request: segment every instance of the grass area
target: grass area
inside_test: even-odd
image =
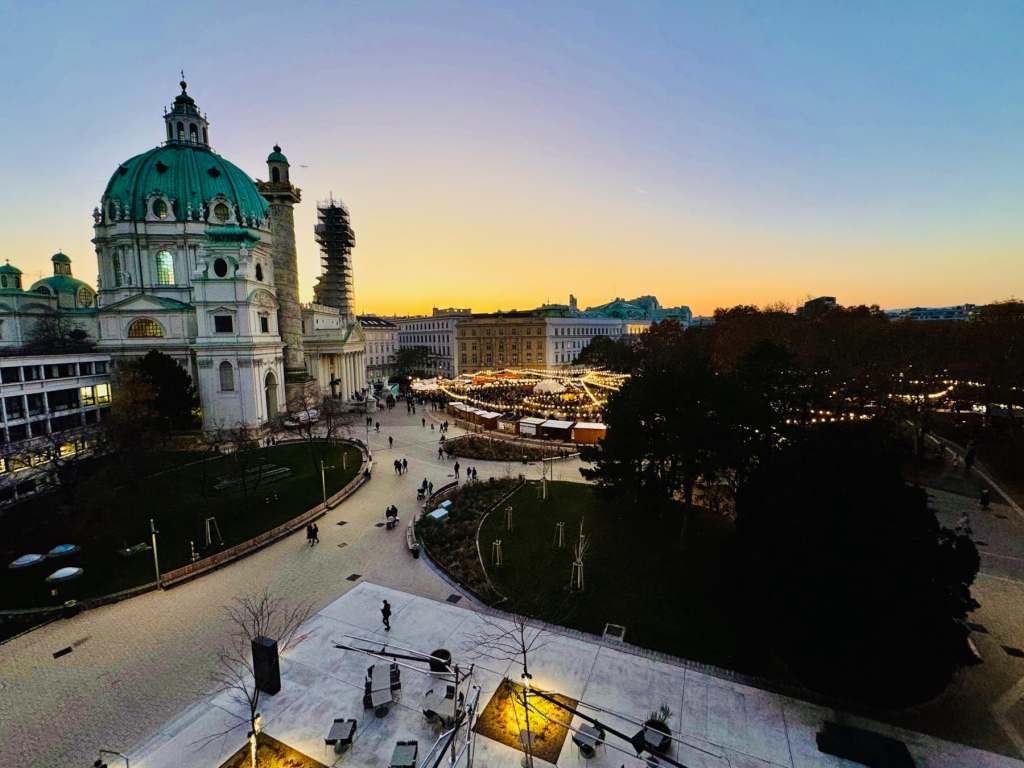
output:
[[[264,733],[260,736],[260,740],[257,750],[257,765],[261,768],[327,768],[323,764]],[[250,768],[250,748],[247,744],[222,764],[219,768]]]
[[[503,479],[462,485],[453,498],[453,503],[448,517],[443,523],[424,516],[416,525],[416,530],[430,557],[444,568],[451,577],[478,595],[485,596],[488,592],[488,586],[479,563],[476,545],[476,534],[480,518],[496,503],[517,485],[517,481]]]
[[[326,485],[328,495],[340,490],[360,470],[361,452],[355,447],[300,443],[264,448],[240,457],[230,455],[179,467],[181,456],[156,456],[151,467],[172,465],[172,469],[155,474],[127,476],[118,455],[108,455],[92,460],[73,496],[63,492],[32,498],[5,511],[0,521],[0,608],[19,608],[58,604],[66,600],[103,595],[144,584],[154,579],[153,558],[148,548],[126,556],[117,551],[150,541],[149,518],[155,520],[161,570],[165,572],[191,562],[191,541],[202,550],[206,517],[214,517],[227,548],[299,515],[322,500],[319,459],[327,464]],[[241,466],[253,467],[263,462],[292,470],[287,477],[256,484],[252,480],[217,490],[218,480],[239,478]],[[80,545],[81,552],[14,571],[5,565],[24,553],[45,553],[62,542]],[[65,565],[85,568],[84,576],[60,586],[58,596],[51,595],[44,576]],[[216,545],[203,554],[211,554],[222,547]]]
[[[481,529],[480,550],[489,557],[493,539],[501,538],[505,567],[487,569],[499,590],[521,603],[556,606],[558,623],[601,635],[607,622],[626,626],[626,640],[639,646],[748,672],[762,672],[760,656],[745,648],[741,638],[752,634],[742,629],[743,601],[729,574],[734,527],[728,519],[702,511],[694,512],[681,542],[682,507],[673,503],[660,512],[623,506],[603,498],[592,486],[577,483],[549,482],[549,498],[541,501],[536,483],[526,485],[512,497],[514,533],[506,532],[503,509],[490,515]],[[585,590],[581,593],[569,592],[571,565],[569,550],[577,539],[581,517],[591,544],[584,566]],[[555,522],[565,521],[566,550],[553,547]]]

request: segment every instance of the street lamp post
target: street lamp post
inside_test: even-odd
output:
[[[160,584],[160,571],[158,558],[157,543],[156,537],[158,532],[155,527],[154,521],[151,517],[150,521],[153,556],[156,582],[159,588]]]

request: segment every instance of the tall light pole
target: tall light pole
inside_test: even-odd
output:
[[[323,503],[325,510],[327,505],[326,487],[325,480],[325,467],[324,462],[321,458],[320,465],[321,472],[322,490]]]
[[[160,587],[160,571],[158,558],[157,543],[156,537],[158,532],[155,527],[154,519],[150,518],[151,536],[155,574],[157,586]]]

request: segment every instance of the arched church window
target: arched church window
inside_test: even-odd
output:
[[[261,264],[257,263],[255,269],[255,276],[258,281],[263,281],[264,277],[263,270]]]
[[[197,144],[198,142],[198,130],[196,124],[190,124],[189,129],[189,136],[191,142]]]
[[[230,209],[225,203],[221,202],[214,205],[214,214],[217,219],[221,221],[227,221],[230,217]]]
[[[112,267],[114,286],[116,287],[120,287],[123,281],[121,255],[119,249],[115,249],[112,253],[112,257],[111,261]]]
[[[204,126],[202,130],[203,136],[203,142],[204,144],[208,144],[208,129]]]
[[[185,133],[184,132],[184,124],[179,121],[176,125],[177,135],[177,139],[183,142]]]
[[[0,287],[5,288],[9,287],[8,286],[8,279],[6,274],[2,275],[0,275]]]
[[[52,296],[51,290],[46,286],[39,286],[33,290],[36,292],[47,296]]]
[[[171,124],[168,121],[167,126],[167,138],[169,142],[173,139],[173,133]]]
[[[276,183],[280,181],[280,174],[279,169],[275,167],[271,169],[272,181]]]
[[[162,285],[175,285],[175,280],[174,274],[173,257],[169,251],[163,250],[156,254],[155,260],[157,284]]]
[[[150,318],[140,318],[133,321],[128,328],[128,338],[162,338],[164,334],[163,330],[159,323]]]
[[[165,219],[168,214],[168,207],[166,201],[161,198],[156,198],[152,204],[152,209],[154,216],[160,219]]]
[[[226,276],[228,271],[228,264],[223,258],[217,258],[214,262],[214,271],[217,276],[222,278]]]
[[[234,384],[233,367],[229,361],[222,361],[219,366],[220,389],[225,392],[234,391]]]
[[[92,307],[94,300],[93,292],[89,288],[82,286],[84,287],[79,288],[78,295],[78,303],[80,307],[87,308]]]

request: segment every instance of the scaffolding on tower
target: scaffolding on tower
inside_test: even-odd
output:
[[[317,202],[318,223],[314,226],[315,238],[321,249],[322,273],[313,289],[316,303],[339,309],[343,316],[353,316],[355,311],[351,251],[355,244],[355,236],[349,220],[349,213],[341,201],[335,200],[332,195],[329,199]]]

